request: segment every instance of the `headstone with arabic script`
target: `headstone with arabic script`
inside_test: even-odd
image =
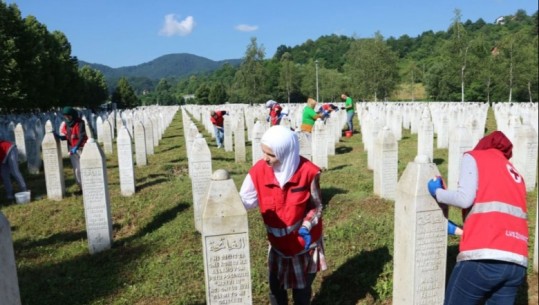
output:
[[[249,234],[247,213],[233,181],[226,170],[220,169],[213,173],[205,201],[205,206],[202,218],[202,236],[206,291],[206,304],[210,305],[225,304],[252,304],[252,293],[250,267]]]

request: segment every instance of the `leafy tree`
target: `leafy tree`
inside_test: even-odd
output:
[[[215,83],[211,88],[208,97],[210,103],[213,104],[221,104],[225,103],[228,99],[228,95],[227,95],[225,86],[224,85],[220,83]]]
[[[133,89],[129,83],[126,78],[122,77],[119,80],[115,90],[112,95],[112,102],[116,103],[118,109],[125,108],[133,108],[140,105],[140,101],[135,94]]]
[[[209,100],[210,93],[210,89],[208,85],[206,84],[202,84],[196,91],[195,96],[196,94],[196,100],[197,104],[202,105],[206,105],[210,104],[210,98]]]
[[[265,54],[265,50],[263,46],[258,46],[256,38],[252,37],[246,51],[241,65],[236,73],[234,82],[235,86],[233,87],[234,101],[239,102],[259,103],[263,101],[264,92],[261,92],[265,78],[265,74],[263,62]]]
[[[105,79],[102,73],[88,66],[83,66],[85,67],[80,68],[79,72],[81,84],[79,91],[80,95],[80,100],[78,101],[80,105],[89,108],[96,108],[100,105],[107,101],[108,97],[108,90]]]
[[[378,97],[385,98],[395,89],[398,81],[397,56],[385,43],[381,34],[376,33],[374,38],[357,40],[352,45],[347,55],[348,62],[345,66],[345,72],[350,76],[352,83],[347,91],[353,96],[362,96],[366,98],[372,98],[376,101]]]

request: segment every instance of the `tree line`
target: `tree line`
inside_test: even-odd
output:
[[[78,59],[71,55],[71,46],[66,36],[60,31],[51,32],[33,16],[23,18],[16,4],[8,5],[1,1],[0,8],[0,112],[27,111],[42,111],[66,105],[96,108],[108,101],[116,103],[119,108],[129,108],[141,105],[159,104],[163,105],[189,103],[205,104],[240,103],[262,103],[269,99],[292,103],[303,102],[309,97],[319,96],[320,101],[337,101],[342,92],[347,92],[356,100],[389,100],[397,90],[411,90],[418,85],[425,88],[427,100],[444,101],[508,101],[515,102],[538,101],[538,12],[529,17],[523,9],[503,18],[503,22],[488,23],[483,20],[461,22],[461,11],[455,10],[453,20],[446,31],[427,31],[414,38],[404,35],[398,38],[390,37],[386,39],[378,32],[368,38],[329,35],[292,47],[280,45],[271,58],[267,58],[264,46],[259,44],[256,37],[252,37],[239,66],[225,65],[212,72],[193,75],[179,79],[167,78],[156,80],[121,77],[112,91],[101,72],[86,66],[78,68]]]

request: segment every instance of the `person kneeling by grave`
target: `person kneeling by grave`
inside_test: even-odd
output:
[[[269,242],[268,264],[269,270],[270,301],[272,305],[281,305],[288,304],[287,289],[292,289],[294,305],[310,305],[312,291],[311,286],[317,272],[326,269],[323,238],[321,191],[319,185],[320,169],[310,161],[299,155],[299,140],[296,133],[283,126],[271,126],[260,139],[263,156],[250,170],[244,181],[240,190],[240,196],[246,209],[258,207],[265,225]]]
[[[14,197],[13,188],[11,182],[11,177],[12,175],[15,179],[21,192],[27,191],[27,187],[24,179],[21,174],[19,169],[18,158],[18,151],[16,145],[12,142],[0,139],[0,151],[1,173],[2,179],[6,192],[6,198],[10,203],[14,201]]]

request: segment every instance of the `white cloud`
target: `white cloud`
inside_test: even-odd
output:
[[[186,17],[184,20],[178,20],[177,16],[173,14],[169,14],[164,17],[164,22],[163,27],[159,30],[159,35],[166,36],[176,36],[174,35],[185,36],[191,34],[194,28],[195,24],[194,18],[191,16]]]
[[[254,25],[240,24],[235,26],[235,29],[242,32],[249,32],[256,31],[258,28],[258,26]]]

